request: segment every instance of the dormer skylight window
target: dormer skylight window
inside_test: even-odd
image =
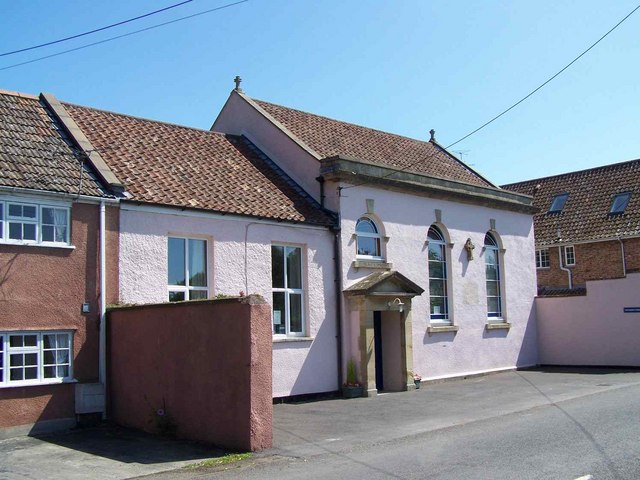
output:
[[[568,193],[562,193],[554,196],[551,206],[548,213],[561,213],[568,199],[569,195]]]
[[[631,196],[631,193],[627,192],[625,193],[621,193],[614,196],[611,206],[609,214],[612,215],[619,214],[623,214],[627,206]]]

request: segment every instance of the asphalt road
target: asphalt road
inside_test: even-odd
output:
[[[424,386],[419,390],[348,400],[339,399],[274,405],[274,448],[237,463],[193,469],[203,461],[210,465],[223,453],[210,447],[157,437],[109,425],[38,438],[21,437],[0,441],[0,480],[83,480],[87,479],[118,480],[137,478],[161,480],[214,479],[447,479],[483,480],[554,479],[566,480],[640,479],[640,370],[546,368],[537,370],[514,371]]]
[[[564,400],[555,400],[531,381],[532,393],[548,399],[546,404],[535,405],[521,410],[463,422],[457,425],[428,430],[399,437],[381,432],[378,437],[367,436],[359,441],[315,442],[316,449],[296,452],[282,448],[234,466],[194,472],[168,472],[157,478],[168,479],[200,478],[233,479],[388,479],[436,479],[441,480],[498,479],[623,479],[640,480],[640,387],[637,383],[626,385],[593,384],[605,388]],[[486,401],[495,402],[497,398],[488,396]],[[489,384],[496,382],[496,378],[483,382]],[[477,405],[480,410],[488,405]],[[475,397],[474,402],[483,400]]]

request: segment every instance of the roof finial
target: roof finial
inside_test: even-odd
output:
[[[236,76],[234,79],[235,85],[235,91],[242,92],[242,90],[240,87],[242,80],[240,76]]]
[[[431,142],[435,142],[436,141],[435,136],[435,131],[436,130],[432,129],[429,131],[430,135],[430,140]]]

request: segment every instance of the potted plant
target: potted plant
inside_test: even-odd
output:
[[[419,389],[421,385],[421,381],[422,379],[421,375],[417,373],[413,373],[413,378],[416,389]]]
[[[346,380],[342,387],[342,394],[344,398],[352,398],[361,397],[363,392],[363,387],[357,378],[357,373],[355,361],[352,357],[347,363],[347,373]]]

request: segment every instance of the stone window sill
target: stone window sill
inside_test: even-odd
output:
[[[273,337],[272,342],[273,343],[277,343],[298,342],[312,342],[314,339],[314,337],[296,337],[293,336],[289,337]]]
[[[511,328],[511,324],[507,322],[491,322],[486,324],[486,329],[489,330],[494,330],[505,329],[507,330]]]
[[[381,261],[369,260],[353,260],[352,265],[355,269],[362,268],[378,269],[391,270],[392,268],[392,263],[385,262]]]
[[[427,332],[431,335],[438,333],[455,332],[456,332],[460,329],[458,325],[429,325],[427,328]]]

